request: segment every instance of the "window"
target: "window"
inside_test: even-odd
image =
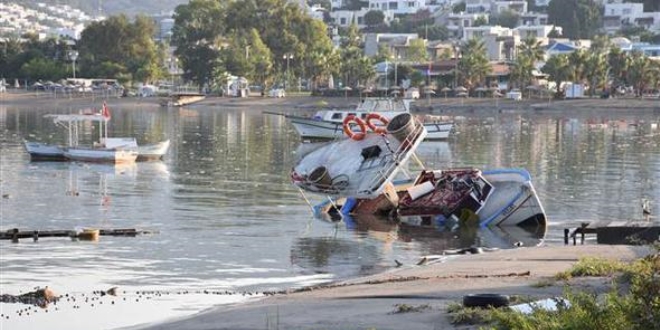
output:
[[[363,25],[364,23],[364,17],[358,17],[357,20],[357,24],[359,25]]]
[[[413,1],[409,1],[408,3],[408,7],[410,8],[414,8],[416,7],[416,3]]]
[[[347,23],[347,19],[342,17],[341,19],[340,17],[340,25],[346,25]]]
[[[398,10],[398,2],[389,2],[389,9],[392,10]]]
[[[340,119],[342,119],[342,113],[333,113],[331,119],[335,120]]]

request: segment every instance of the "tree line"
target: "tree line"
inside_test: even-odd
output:
[[[77,63],[78,77],[116,78],[123,83],[140,82],[148,83],[168,78],[168,68],[174,60],[178,61],[184,79],[203,88],[218,89],[229,74],[246,77],[254,84],[265,86],[296,86],[303,77],[313,89],[320,87],[331,77],[342,85],[357,88],[372,84],[376,75],[374,64],[391,60],[387,77],[390,86],[399,85],[403,79],[410,79],[414,87],[430,83],[437,85],[444,82],[432,82],[421,72],[412,68],[411,63],[424,63],[429,60],[424,40],[412,40],[402,60],[387,47],[381,47],[374,58],[364,57],[362,37],[355,24],[343,31],[340,48],[334,47],[325,24],[308,16],[298,5],[285,0],[249,0],[239,1],[193,0],[177,7],[174,14],[175,21],[171,44],[152,41],[156,26],[147,16],[138,16],[131,20],[124,15],[112,16],[106,20],[93,23],[86,28],[77,44],[65,39],[40,41],[34,36],[28,36],[28,42],[21,42],[16,38],[7,41],[0,46],[0,77],[36,80],[57,80],[71,76],[72,65],[68,53],[75,47],[79,52]],[[597,37],[591,51],[551,57],[542,70],[554,81],[583,81],[592,86],[604,86],[607,79],[614,79],[617,85],[636,85],[638,90],[658,83],[657,63],[638,53],[624,53],[608,44],[607,37]],[[469,88],[484,86],[491,69],[484,44],[477,40],[468,40],[445,56],[459,59],[453,81]],[[535,64],[544,58],[544,50],[536,39],[526,39],[513,51],[517,54],[510,64],[510,86],[523,88],[532,83]],[[428,13],[422,12],[398,22],[396,26],[415,26],[412,22],[430,23]],[[566,1],[588,2],[593,0],[552,0],[551,4]],[[177,48],[172,59],[168,50],[171,45]]]

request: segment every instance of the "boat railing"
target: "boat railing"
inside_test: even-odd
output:
[[[415,121],[415,127],[400,143],[396,150],[387,155],[392,158],[388,166],[377,171],[377,175],[374,175],[372,180],[367,185],[368,189],[364,191],[359,191],[358,194],[365,194],[370,195],[379,190],[379,189],[388,178],[401,164],[407,157],[409,151],[419,140],[423,138],[422,134],[425,129],[423,124],[416,120]]]

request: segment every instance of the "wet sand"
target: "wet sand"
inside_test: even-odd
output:
[[[554,275],[569,268],[583,256],[592,256],[629,261],[644,256],[650,252],[647,247],[586,245],[582,246],[555,246],[520,248],[472,255],[446,256],[423,265],[404,265],[388,273],[276,295],[239,305],[219,307],[188,318],[142,327],[136,329],[299,329],[376,329],[380,330],[393,329],[475,329],[479,327],[453,326],[445,307],[452,303],[460,303],[464,295],[476,293],[490,293],[522,296],[542,299],[561,295],[567,286],[572,290],[587,290],[591,292],[607,292],[612,278],[580,278],[545,286],[538,285],[552,280]],[[426,306],[420,312],[395,313],[399,304],[415,307]]]

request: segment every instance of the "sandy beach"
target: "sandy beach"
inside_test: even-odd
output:
[[[449,304],[460,302],[464,295],[474,293],[491,293],[523,296],[541,299],[562,295],[567,286],[572,289],[607,292],[612,278],[581,278],[541,286],[537,284],[551,282],[554,275],[568,269],[582,257],[591,256],[630,261],[650,253],[649,248],[629,246],[579,245],[575,246],[556,246],[524,247],[476,254],[431,256],[422,264],[403,265],[383,274],[258,297],[247,303],[217,307],[184,319],[170,320],[161,323],[137,326],[131,329],[397,329],[475,329],[479,327],[453,326],[445,309]],[[485,98],[439,98],[417,100],[413,111],[434,114],[450,114],[477,111],[562,111],[616,111],[660,113],[660,99],[586,99],[555,101],[528,99],[519,101]],[[255,97],[241,99],[235,98],[209,97],[199,104],[222,107],[254,107],[255,111],[264,111],[264,104],[297,112],[326,107],[351,107],[360,102],[358,98],[330,98],[303,96],[293,96],[279,99]],[[0,106],[44,109],[54,106],[76,109],[90,107],[100,108],[103,98],[82,98],[54,97],[48,93],[13,92],[0,94]],[[160,98],[107,98],[109,107],[148,109],[160,107]],[[427,306],[419,312],[396,313],[397,305]]]
[[[569,268],[582,257],[589,256],[628,261],[644,256],[650,252],[647,247],[582,245],[578,246],[549,246],[512,249],[472,255],[444,256],[423,265],[404,265],[388,273],[276,295],[239,305],[219,307],[188,318],[135,329],[338,329],[475,329],[479,327],[453,326],[445,307],[452,303],[460,303],[465,294],[490,293],[521,296],[541,299],[559,296],[567,289],[602,293],[609,291],[611,278],[578,278],[567,282],[559,281],[545,287],[537,284],[551,281],[554,275]],[[414,307],[425,306],[420,312],[396,313],[397,306],[402,304]]]

